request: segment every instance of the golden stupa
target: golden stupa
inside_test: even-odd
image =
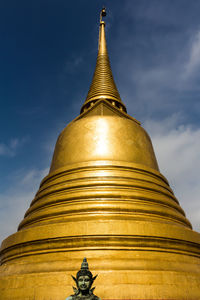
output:
[[[113,79],[106,46],[105,31],[105,24],[101,17],[105,15],[104,9],[101,14],[99,40],[99,47],[95,72],[86,100],[82,107],[80,115],[63,130],[57,140],[49,174],[42,181],[39,189],[16,233],[4,240],[1,248],[0,287],[0,300],[63,300],[72,293],[72,275],[78,271],[83,257],[87,257],[92,272],[99,275],[95,282],[96,288],[95,293],[103,299],[125,299],[200,300],[200,234],[192,230],[191,226],[165,178],[160,174],[150,138],[138,121],[127,114]]]

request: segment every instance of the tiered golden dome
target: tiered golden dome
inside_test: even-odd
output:
[[[200,300],[200,234],[192,230],[191,226],[165,178],[160,174],[150,138],[138,121],[127,114],[125,106],[121,100],[113,79],[107,54],[104,29],[105,23],[100,21],[100,43],[95,74],[86,100],[79,116],[62,131],[57,141],[49,174],[42,181],[40,187],[16,233],[10,236],[2,243],[1,252],[0,283],[0,300],[23,300],[27,299],[44,300],[63,300],[72,293],[71,286],[73,285],[71,275],[76,273],[83,258],[87,257],[92,271],[99,274],[96,283],[96,294],[103,299],[153,299]],[[97,62],[102,54],[102,63]]]

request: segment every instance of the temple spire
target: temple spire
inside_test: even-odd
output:
[[[98,51],[98,55],[106,55],[108,56],[107,48],[106,44],[105,31],[105,22],[101,18],[106,16],[106,13],[105,8],[103,8],[100,14],[100,25],[99,34]]]
[[[110,102],[115,106],[121,110],[126,112],[126,108],[121,99],[115,83],[113,78],[112,71],[110,65],[108,53],[106,44],[105,29],[105,22],[101,19],[106,16],[106,11],[104,7],[101,11],[100,16],[99,40],[98,51],[96,66],[91,85],[84,104],[81,110],[81,113],[86,110],[97,101],[101,99],[104,99]]]

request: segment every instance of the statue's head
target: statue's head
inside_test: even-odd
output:
[[[77,272],[76,277],[76,278],[72,276],[72,277],[76,283],[78,290],[76,290],[76,294],[77,292],[81,292],[85,294],[89,294],[89,293],[93,292],[94,288],[92,290],[91,287],[92,285],[97,276],[97,275],[93,277],[93,276],[89,269],[88,263],[86,258],[84,258],[82,263],[81,265],[81,269]]]

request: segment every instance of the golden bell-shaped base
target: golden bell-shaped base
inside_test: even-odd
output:
[[[70,274],[75,275],[79,268],[83,257],[87,257],[92,274],[99,274],[95,282],[96,287],[95,294],[104,299],[153,299],[200,300],[200,234],[192,230],[189,222],[165,179],[159,172],[150,139],[138,122],[122,112],[113,110],[111,104],[100,101],[90,110],[76,119],[65,128],[58,139],[49,175],[42,182],[37,194],[19,227],[19,231],[5,240],[2,245],[1,252],[2,265],[0,269],[0,300],[23,300],[27,299],[44,300],[61,300],[73,293],[72,288],[73,282]]]

